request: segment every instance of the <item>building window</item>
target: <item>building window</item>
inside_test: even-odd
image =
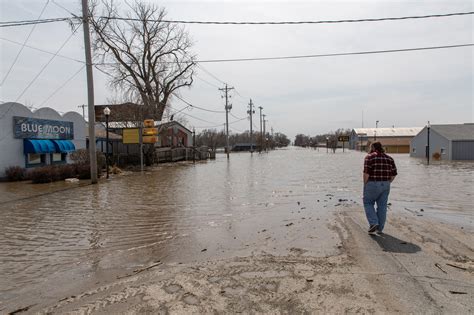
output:
[[[445,148],[441,148],[440,151],[441,154],[446,154],[446,152]]]
[[[51,159],[52,163],[62,163],[66,161],[66,154],[64,153],[55,153],[51,154]]]
[[[46,155],[44,154],[29,153],[28,155],[27,153],[27,166],[34,166],[41,165],[46,163]]]

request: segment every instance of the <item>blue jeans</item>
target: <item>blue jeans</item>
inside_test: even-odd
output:
[[[390,190],[390,181],[369,181],[364,187],[363,202],[366,215],[369,225],[379,225],[379,231],[382,231],[384,227],[386,219],[387,207],[387,203]],[[377,205],[377,209],[375,209],[375,202]]]

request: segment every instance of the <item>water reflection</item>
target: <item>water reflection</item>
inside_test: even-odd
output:
[[[1,184],[0,191],[9,195],[1,200],[12,200],[15,194],[24,200],[3,202],[0,208],[2,227],[0,231],[0,293],[3,299],[19,297],[22,290],[40,282],[57,272],[76,271],[92,276],[104,269],[166,259],[176,259],[204,248],[209,241],[230,244],[241,234],[249,232],[235,224],[245,219],[268,220],[279,217],[298,201],[306,201],[321,211],[331,211],[314,201],[342,198],[360,200],[362,189],[362,153],[356,152],[330,154],[307,149],[287,149],[264,154],[233,154],[228,162],[224,155],[206,163],[164,165],[144,174],[137,173],[92,186],[86,186],[31,198],[23,190],[30,189],[39,194],[46,193],[57,185]],[[439,163],[427,167],[422,160],[412,159],[405,155],[394,155],[400,173],[393,185],[391,199],[395,210],[424,208],[425,213],[436,214],[443,218],[460,217],[464,223],[472,224],[474,163]]]

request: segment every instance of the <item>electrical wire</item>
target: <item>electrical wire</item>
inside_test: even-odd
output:
[[[0,84],[0,86],[4,86],[3,85],[14,67],[20,56],[25,46],[35,29],[37,24],[34,24],[23,43],[22,46],[13,61],[7,72],[2,80]],[[38,17],[38,19],[40,19],[47,7],[49,3],[49,0],[47,0],[40,13]]]
[[[302,21],[243,21],[239,22],[235,21],[197,21],[175,20],[147,20],[150,22],[158,22],[180,24],[196,24],[219,25],[290,25],[313,24],[326,24],[349,23],[371,22],[390,21],[394,21],[416,19],[439,18],[446,17],[473,15],[474,11],[469,11],[467,12],[458,12],[442,14],[435,14],[415,16],[391,17],[376,18],[356,19],[330,20]],[[25,25],[49,23],[71,20],[80,18],[75,15],[71,12],[63,7],[67,11],[76,18],[57,18],[43,19],[16,21],[6,21],[0,22],[0,27],[24,26]],[[99,19],[130,21],[141,21],[141,19],[135,18],[115,17],[100,16]]]
[[[219,89],[217,88],[221,88],[220,87],[204,79],[199,77],[200,76],[195,76],[196,79],[197,77],[197,79],[202,81],[213,87]]]
[[[55,53],[39,48],[28,45],[24,45],[24,47],[38,51],[51,55],[55,55]],[[66,59],[80,63],[86,64],[85,63],[85,62],[81,60],[75,59],[64,55],[58,54],[56,54],[56,57],[60,57]],[[1,40],[17,45],[23,45],[23,44],[6,38],[0,37],[0,41]]]
[[[38,73],[31,81],[27,86],[20,94],[16,99],[15,102],[17,102],[32,85],[55,58],[56,56],[64,47],[75,34],[77,30],[81,25],[82,23],[75,28],[71,34],[63,43],[58,49],[56,52],[50,59],[41,69]]]
[[[182,114],[190,117],[201,121],[207,123],[211,124],[215,124],[215,122],[211,122],[200,118],[187,113],[182,112]],[[172,107],[170,106],[172,105],[168,105],[168,108],[173,109],[171,110],[177,111],[178,110]],[[185,107],[185,108],[189,107],[189,105]],[[177,113],[176,111],[175,113],[173,113],[173,115]],[[179,110],[181,111],[184,109]]]
[[[205,108],[194,105],[185,100],[178,95],[176,94],[174,94],[174,96],[186,104],[192,107],[193,108],[199,109],[204,111],[216,113],[225,113],[225,111],[210,110]]]
[[[60,4],[55,1],[56,0],[51,0],[53,4],[54,4],[58,7],[70,14],[74,17],[76,18],[80,18],[80,16],[75,14]]]
[[[50,23],[68,21],[78,20],[81,18],[76,18],[65,17],[61,18],[56,18],[31,20],[19,21],[12,21],[0,22],[0,28],[11,27],[24,26],[31,25],[46,24]]]
[[[443,17],[462,16],[474,14],[473,10],[468,12],[458,12],[442,14],[435,14],[414,16],[392,17],[375,18],[357,19],[329,20],[305,21],[244,21],[240,22],[234,21],[198,21],[176,20],[150,20],[150,22],[157,22],[181,24],[194,24],[217,25],[289,25],[312,24],[325,24],[348,23],[371,22],[390,21],[394,21],[416,19],[439,18]],[[101,16],[100,19],[131,21],[141,21],[141,19],[135,18],[111,17]]]
[[[235,118],[241,120],[247,119],[247,117],[243,117],[245,118],[235,116],[232,112],[229,112],[230,115]]]
[[[208,63],[231,62],[254,61],[283,60],[288,59],[303,59],[308,58],[331,57],[339,56],[360,55],[389,53],[417,51],[443,49],[456,48],[474,46],[474,43],[470,43],[468,44],[449,45],[441,46],[420,47],[412,48],[408,48],[385,50],[368,51],[350,52],[338,53],[322,54],[302,55],[290,56],[268,57],[247,58],[225,59],[220,59],[198,60],[193,62],[200,63]]]
[[[48,101],[58,92],[79,74],[86,66],[87,65],[84,65],[81,67],[69,78],[59,87],[44,100],[39,106],[41,107]]]
[[[348,52],[336,53],[322,54],[300,55],[286,56],[264,57],[245,58],[223,59],[210,59],[206,60],[184,61],[177,62],[182,63],[186,64],[191,63],[211,63],[234,62],[257,61],[283,60],[290,59],[305,59],[309,58],[330,57],[342,56],[361,55],[405,52],[430,50],[445,49],[467,47],[474,46],[474,43],[469,43],[465,44],[461,44],[438,46],[419,47],[411,48],[406,48],[383,50],[368,51]],[[119,63],[96,63],[96,65],[110,65],[117,64]],[[172,64],[177,63],[175,62],[157,62],[163,64]]]

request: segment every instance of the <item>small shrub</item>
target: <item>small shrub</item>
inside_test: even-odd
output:
[[[89,153],[88,149],[78,149],[77,151],[71,152],[69,156],[72,161],[74,161],[75,164],[89,164]]]
[[[34,183],[49,183],[54,181],[57,180],[57,171],[51,166],[46,166],[42,167],[38,167],[33,169],[29,171],[29,177],[32,181]]]
[[[57,165],[57,170],[58,180],[64,180],[68,178],[71,178],[76,177],[77,173],[76,168],[74,165],[70,164],[66,164],[58,166]]]
[[[76,164],[75,166],[76,170],[77,178],[82,179],[91,179],[90,168],[89,164]]]
[[[27,177],[26,171],[25,169],[18,166],[13,166],[5,168],[5,173],[8,180],[9,181],[18,181],[25,180]]]

